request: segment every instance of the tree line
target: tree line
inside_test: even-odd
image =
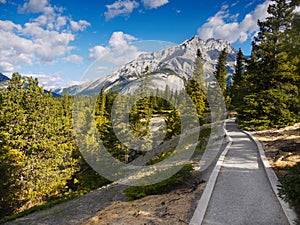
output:
[[[262,129],[270,127],[282,127],[299,122],[300,102],[300,53],[299,49],[300,37],[300,16],[295,11],[296,6],[299,6],[299,1],[273,0],[268,8],[268,17],[263,21],[258,21],[259,30],[252,43],[252,50],[250,58],[246,59],[241,50],[238,53],[236,69],[233,79],[233,84],[228,88],[227,95],[230,99],[230,107],[237,111],[237,121],[240,126],[245,129]]]

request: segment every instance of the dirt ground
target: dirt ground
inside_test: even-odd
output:
[[[287,173],[288,172],[288,168],[294,166],[298,162],[300,162],[300,123],[295,124],[295,125],[280,129],[270,129],[251,133],[261,142],[271,165],[275,171],[279,179],[282,180]]]
[[[251,132],[262,144],[265,151],[267,157],[271,165],[278,177],[281,182],[284,178],[284,177],[288,172],[289,168],[293,166],[298,162],[300,162],[300,123],[295,124],[295,125],[280,129],[271,129],[255,132]],[[298,218],[300,218],[300,208],[296,208],[296,213],[298,214]]]
[[[188,224],[195,210],[197,201],[200,197],[205,187],[205,183],[203,183],[197,179],[197,174],[194,174],[187,182],[175,188],[175,190],[167,194],[148,196],[138,200],[130,201],[121,201],[115,202],[81,225],[129,225],[127,224],[136,225],[183,225]]]

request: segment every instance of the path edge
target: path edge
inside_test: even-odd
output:
[[[226,146],[220,156],[211,174],[204,190],[202,194],[200,199],[197,204],[197,207],[190,221],[189,225],[198,225],[202,224],[205,215],[207,210],[208,205],[210,201],[218,176],[224,160],[232,143],[232,139],[231,138],[228,134],[227,130],[225,128],[225,133],[228,138],[228,142]]]
[[[283,210],[287,218],[290,225],[296,225],[297,217],[296,213],[294,211],[290,206],[289,203],[286,202],[279,197],[278,192],[279,192],[277,187],[281,184],[276,174],[272,168],[265,154],[265,152],[260,141],[249,132],[247,131],[241,130],[250,137],[256,144],[258,148],[260,158],[262,162],[265,171],[273,191]]]

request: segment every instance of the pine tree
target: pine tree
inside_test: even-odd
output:
[[[232,79],[235,86],[236,85],[240,85],[241,83],[242,77],[244,73],[245,69],[245,58],[243,53],[241,49],[241,47],[238,52],[236,61],[235,72]]]
[[[245,84],[245,78],[244,74],[245,70],[245,58],[243,53],[241,49],[239,49],[236,60],[235,72],[232,78],[232,82],[230,86],[228,87],[226,95],[230,98],[229,103],[229,108],[233,107],[231,106],[237,107],[242,101],[242,96],[244,96],[240,93],[243,92],[244,87],[243,87]]]
[[[0,181],[0,218],[11,214],[25,203],[19,198],[22,194],[22,177],[20,180],[20,174],[25,163],[25,152],[19,150],[26,144],[22,139],[22,135],[24,132],[25,122],[23,117],[25,110],[21,107],[22,97],[25,91],[23,88],[24,82],[19,74],[14,73],[8,85],[7,89],[1,89],[0,130],[0,172],[1,176]]]
[[[205,91],[204,78],[204,68],[203,70],[204,62],[203,57],[201,52],[200,49],[197,49],[195,64],[193,74],[193,78],[199,85],[203,92]]]
[[[238,120],[247,128],[256,127],[262,128],[271,126],[284,126],[293,123],[298,119],[293,106],[299,102],[298,95],[299,90],[296,84],[299,82],[299,76],[297,73],[297,66],[294,59],[290,55],[286,46],[286,39],[292,23],[294,7],[290,2],[283,0],[273,0],[274,4],[270,4],[268,8],[268,12],[270,16],[263,21],[257,21],[260,29],[252,44],[252,51],[251,58],[248,63],[246,77],[247,89],[244,93],[243,101],[240,105]]]
[[[226,63],[228,55],[227,54],[226,49],[223,49],[220,54],[219,56],[218,63],[216,69],[215,76],[218,82],[220,87],[223,92],[224,93],[226,89],[226,76],[227,74]]]
[[[181,131],[180,116],[177,110],[173,107],[166,120],[167,130],[166,138],[170,139],[174,136],[179,135]]]
[[[75,149],[75,145],[71,130],[70,114],[64,111],[61,99],[57,99],[53,98],[51,92],[45,95],[43,88],[38,85],[38,80],[30,78],[25,80],[19,74],[15,73],[9,83],[8,88],[1,91],[1,108],[0,112],[1,122],[0,127],[1,149],[0,148],[1,173],[4,179],[0,184],[0,198],[1,214],[5,208],[4,214],[9,214],[15,211],[21,206],[40,204],[48,199],[57,197],[66,190],[66,184],[76,170],[76,161],[72,156]]]
[[[193,77],[187,81],[186,86],[186,90],[187,92],[190,96],[193,102],[198,114],[199,120],[203,119],[204,115],[204,111],[206,110],[206,106],[205,102],[206,98],[204,91],[206,91],[206,88],[204,84],[204,73],[203,66],[204,64],[201,52],[199,49],[197,51],[194,69],[193,73]]]

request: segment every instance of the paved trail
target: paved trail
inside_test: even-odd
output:
[[[226,156],[221,169],[202,224],[217,225],[224,224],[229,225],[282,225],[289,224],[287,219],[271,187],[258,154],[258,150],[256,144],[245,134],[239,130],[232,121],[226,124],[228,132],[232,139],[232,144]]]
[[[227,122],[227,128],[228,132],[231,137],[233,142],[224,161],[205,214],[204,219],[202,224],[217,225],[285,225],[289,224],[287,219],[275,195],[272,190],[262,164],[259,159],[257,147],[253,141],[245,134],[237,129],[236,125],[232,122]],[[7,223],[7,225],[16,225],[67,224],[80,224],[99,211],[103,209],[113,201],[122,199],[122,196],[116,196],[116,193],[121,193],[123,186],[117,185],[108,190],[97,190],[79,198],[56,206],[47,210],[40,211]],[[199,225],[200,221],[193,224]]]

